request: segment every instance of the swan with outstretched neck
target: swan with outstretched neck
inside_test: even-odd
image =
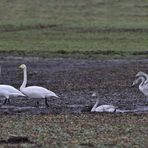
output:
[[[50,97],[57,97],[58,99],[58,96],[53,92],[43,87],[37,86],[30,86],[26,87],[27,83],[27,68],[25,64],[23,64],[18,67],[22,69],[23,69],[24,76],[22,86],[21,84],[20,91],[24,94],[27,96],[27,97],[35,99],[45,99],[45,104],[48,108],[49,107],[48,100],[46,100]],[[38,104],[39,104],[38,100],[37,103]]]
[[[98,106],[99,102],[100,102],[98,97],[97,100],[95,104],[91,110],[91,112],[116,112],[116,107],[112,105],[102,105]],[[94,94],[93,92],[92,97],[96,97],[97,96],[95,92]]]

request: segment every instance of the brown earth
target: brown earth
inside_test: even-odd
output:
[[[2,57],[1,55],[0,59],[1,71],[1,75],[0,80],[1,84],[7,84],[15,86],[17,89],[21,85],[23,77],[22,78],[23,72],[17,67],[24,62],[28,68],[28,85],[37,85],[45,87],[55,92],[60,98],[54,98],[48,99],[50,107],[46,108],[44,104],[44,100],[40,99],[40,106],[38,109],[36,106],[36,100],[24,98],[11,98],[11,105],[2,105],[4,100],[2,98],[1,101],[0,114],[7,113],[11,114],[18,113],[44,114],[49,113],[79,113],[91,110],[89,109],[95,104],[95,99],[91,97],[92,92],[97,92],[100,99],[100,104],[112,104],[119,107],[121,109],[134,109],[140,106],[146,106],[146,98],[138,89],[138,87],[131,87],[132,82],[135,78],[136,73],[139,71],[143,71],[148,73],[148,59],[136,60],[125,59],[123,60],[108,60],[86,59],[62,58],[48,58],[46,59],[40,58],[24,57],[26,58],[18,57]]]

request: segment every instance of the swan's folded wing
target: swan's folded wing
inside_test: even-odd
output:
[[[29,97],[34,98],[43,98],[53,96],[58,97],[55,93],[45,88],[38,86],[30,86],[28,87],[27,87],[22,90],[21,91],[26,95]]]

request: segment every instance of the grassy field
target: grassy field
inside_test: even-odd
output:
[[[148,0],[126,0],[122,1],[118,0],[58,0],[32,0],[28,1],[24,0],[16,0],[10,1],[2,0],[0,4],[0,52],[3,53],[25,55],[31,55],[48,56],[56,54],[61,55],[90,55],[88,56],[97,55],[105,55],[108,57],[120,57],[140,55],[147,57],[148,45],[147,39],[148,39]]]
[[[1,146],[11,146],[33,147],[31,146],[38,147],[53,147],[63,147],[61,148],[68,147],[82,148],[93,147],[125,147],[146,148],[148,145],[148,125],[147,127],[148,116],[142,115],[131,114],[127,115],[117,114],[119,115],[107,114],[83,114],[79,115],[49,115],[35,116],[23,115],[25,116],[19,115],[11,116],[5,115],[1,116],[0,121],[0,140],[7,139],[12,135],[28,137],[31,143],[10,144],[8,143],[6,144],[2,143]]]
[[[148,57],[148,0],[27,0],[1,0],[0,5],[0,55],[6,54],[9,55],[22,55],[41,56],[45,57],[52,56],[82,56],[86,57],[91,56],[101,58],[142,57]],[[94,114],[66,114],[62,115],[0,115],[0,147],[11,147],[15,146],[28,147],[52,147],[60,148],[69,147],[73,148],[102,147],[133,147],[148,148],[148,114]],[[7,141],[11,135],[28,137],[32,143],[11,144]]]

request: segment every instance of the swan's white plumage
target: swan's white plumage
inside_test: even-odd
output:
[[[55,93],[45,88],[38,86],[28,86],[28,87],[21,89],[22,93],[26,94],[28,97],[36,99],[34,98],[47,98],[51,96],[58,97]]]
[[[5,97],[3,98],[9,99],[10,92],[2,88],[0,88],[0,97]]]
[[[18,90],[12,86],[8,85],[3,85],[5,84],[1,85],[0,84],[0,89],[6,90],[7,93],[8,91],[11,95],[12,96],[17,96],[15,97],[20,96],[26,96],[23,94]]]
[[[95,112],[115,112],[116,108],[112,105],[102,105],[98,106],[95,110]]]
[[[58,97],[55,93],[43,87],[37,86],[30,86],[26,87],[27,81],[27,68],[25,64],[20,65],[20,68],[23,69],[24,74],[24,78],[22,79],[24,79],[22,84],[20,88],[20,91],[24,94],[30,98],[39,99],[45,99],[45,103],[47,107],[48,106],[47,99],[47,98],[52,97]]]

